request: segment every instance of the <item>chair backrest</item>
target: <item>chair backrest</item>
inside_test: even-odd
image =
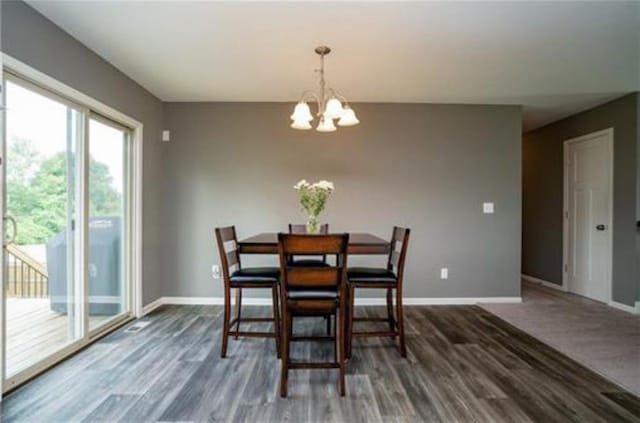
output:
[[[337,290],[342,293],[346,285],[347,250],[349,234],[321,235],[311,235],[289,234],[279,233],[279,250],[282,280],[282,288],[284,298],[289,290]],[[304,267],[292,266],[288,258],[293,255],[337,255],[336,266],[310,267]]]
[[[289,224],[289,234],[307,234],[307,228],[306,224]],[[320,227],[319,234],[320,234],[324,235],[329,234],[329,224],[324,223],[326,224],[321,224]]]
[[[307,228],[306,224],[289,224],[289,234],[307,234]],[[325,235],[329,234],[329,224],[325,223],[320,225],[319,232],[320,235]],[[326,262],[326,255],[322,255],[320,258],[324,264]],[[294,262],[295,260],[294,256],[289,256],[290,263]]]
[[[220,257],[223,277],[226,284],[229,280],[230,274],[236,270],[240,270],[241,264],[236,233],[235,226],[215,228],[216,238]]]
[[[399,283],[401,283],[403,277],[405,262],[409,239],[410,229],[394,226],[390,244],[390,250],[387,267],[390,270],[396,273]]]

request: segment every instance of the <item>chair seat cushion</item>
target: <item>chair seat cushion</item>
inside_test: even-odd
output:
[[[288,291],[288,298],[295,300],[318,299],[337,299],[339,294],[335,291],[323,290],[310,290],[292,290]]]
[[[328,267],[329,265],[322,260],[320,259],[295,259],[288,265],[295,267]]]
[[[230,274],[230,279],[232,283],[263,283],[267,284],[277,282],[280,276],[280,269],[277,267],[254,267],[250,268],[243,268]]]
[[[349,281],[361,283],[393,283],[397,282],[397,278],[394,272],[391,271],[384,268],[353,267],[352,267],[347,270]]]

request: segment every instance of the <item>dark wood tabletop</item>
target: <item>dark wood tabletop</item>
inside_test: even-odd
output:
[[[368,233],[349,233],[349,237],[348,254],[355,254],[372,255],[379,254],[389,254],[389,241]],[[240,253],[245,254],[278,254],[278,234],[274,232],[272,233],[262,233],[239,241],[238,244]]]

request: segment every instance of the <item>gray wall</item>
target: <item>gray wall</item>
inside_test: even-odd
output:
[[[640,95],[636,95],[636,107],[637,111],[636,116],[636,180],[636,223],[640,222]],[[637,289],[636,300],[640,302],[640,227],[636,226],[636,264],[638,268]]]
[[[613,300],[628,305],[634,305],[635,301],[640,299],[639,283],[640,279],[635,231],[637,186],[639,177],[637,169],[638,123],[638,93],[634,93],[528,133],[523,137],[523,273],[558,284],[562,284],[563,141],[607,128],[614,127],[614,189],[613,234]]]
[[[288,126],[293,104],[273,103],[167,103],[165,107],[165,127],[171,130],[171,143],[164,144],[167,160],[163,172],[165,189],[163,243],[163,294],[169,296],[222,296],[222,283],[210,277],[210,266],[219,261],[213,238],[213,227],[236,224],[241,238],[264,231],[284,231],[288,222],[305,222],[292,186],[301,178],[309,180],[327,179],[336,183],[336,191],[320,220],[330,223],[332,231],[364,231],[388,238],[394,223],[413,228],[407,264],[406,291],[407,297],[507,297],[520,295],[521,200],[521,113],[519,107],[406,104],[358,104],[354,105],[362,124],[330,134],[292,130]],[[482,215],[482,201],[495,201],[495,215]],[[247,260],[247,264],[276,263],[275,257],[260,257]],[[354,259],[353,263],[384,263],[384,257]],[[439,267],[449,267],[449,280],[439,280]]]
[[[1,44],[3,52],[84,93],[144,123],[143,209],[143,304],[149,303],[161,296],[159,267],[160,223],[160,212],[161,202],[159,181],[162,168],[162,151],[159,137],[162,125],[162,103],[155,97],[131,79],[27,5],[20,1],[2,2],[1,19]]]

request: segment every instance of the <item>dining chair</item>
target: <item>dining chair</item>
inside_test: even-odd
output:
[[[229,334],[234,336],[236,340],[240,337],[260,337],[275,338],[276,352],[279,359],[280,355],[280,320],[279,291],[280,267],[252,267],[246,268],[242,267],[236,234],[235,226],[215,228],[216,238],[221,261],[224,284],[224,315],[221,354],[222,359],[226,357]],[[272,293],[273,311],[273,317],[266,318],[262,317],[241,318],[242,289],[270,289]],[[240,323],[273,322],[274,332],[254,331],[240,332]],[[231,289],[236,289],[236,317],[231,321]],[[235,325],[235,330],[230,329]]]
[[[395,226],[393,230],[390,245],[390,250],[386,267],[382,268],[362,267],[353,267],[348,269],[349,314],[347,341],[347,357],[351,357],[352,341],[354,337],[370,337],[374,336],[398,338],[401,357],[406,357],[406,351],[402,297],[404,268],[409,239],[410,229]],[[356,288],[367,289],[386,289],[387,318],[356,318],[354,314],[355,292]],[[389,331],[353,331],[354,322],[387,322],[389,326]],[[394,318],[393,301],[393,289],[396,293],[396,315]]]
[[[319,258],[308,257],[302,258],[297,258],[293,256],[289,258],[293,265],[302,266],[319,266],[326,265],[326,255],[323,255]],[[289,234],[307,234],[307,228],[306,224],[288,224]],[[329,224],[321,224],[319,228],[319,235],[325,235],[329,234]]]
[[[303,258],[292,256],[288,257],[291,266],[327,266],[327,255],[323,255],[319,257],[307,256]],[[288,224],[289,234],[307,234],[307,224]],[[331,315],[323,315],[326,323],[326,331],[327,335],[331,335],[331,330],[332,324],[331,319]],[[329,224],[320,224],[319,231],[320,236],[329,234]]]
[[[287,396],[289,370],[300,369],[339,369],[338,389],[341,396],[345,396],[345,330],[347,305],[346,300],[346,275],[348,234],[332,235],[301,235],[279,233],[279,250],[281,270],[282,336],[282,350],[281,397]],[[290,343],[297,341],[317,341],[320,340],[332,340],[334,344],[334,362],[306,362],[292,361],[290,355]],[[336,329],[334,335],[325,337],[293,336],[293,318],[301,316],[314,316],[327,314],[335,315]],[[330,265],[317,267],[305,266],[292,266],[288,258],[294,254],[305,255],[336,255],[337,259],[335,267]]]

